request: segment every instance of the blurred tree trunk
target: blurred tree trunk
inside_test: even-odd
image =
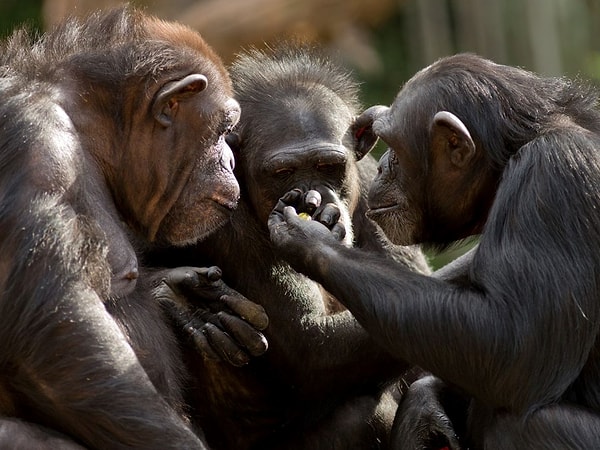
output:
[[[565,24],[572,28],[577,22],[578,33],[589,28],[589,20],[574,21],[581,3],[557,0],[411,0],[405,3],[403,10],[407,17],[405,30],[411,50],[412,58],[419,68],[429,64],[439,57],[465,51],[477,53],[501,63],[520,65],[546,75],[560,75],[564,73],[563,54],[570,52],[581,55],[576,48],[565,48],[560,37],[573,34],[574,30],[568,29]]]
[[[456,17],[455,22],[456,44],[459,49],[470,49],[479,54],[484,55],[497,61],[507,61],[506,20],[505,8],[502,7],[503,3],[496,0],[455,0],[452,5]]]
[[[551,75],[556,76],[564,73],[562,62],[560,40],[558,35],[559,25],[559,0],[530,0],[525,2],[526,12],[528,19],[528,24],[527,28],[532,51],[532,67],[538,72],[545,75]]]
[[[407,41],[412,49],[409,52],[410,59],[420,67],[427,65],[439,58],[453,53],[454,45],[450,23],[450,18],[449,11],[445,3],[438,0],[412,0],[406,3],[405,12],[407,16],[405,33],[407,34]]]

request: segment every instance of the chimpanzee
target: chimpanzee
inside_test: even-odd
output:
[[[469,53],[443,58],[415,75],[402,89],[390,108],[375,107],[366,111],[358,122],[371,123],[373,132],[389,145],[369,193],[369,217],[378,222],[393,241],[400,244],[429,243],[441,247],[454,240],[480,233],[480,241],[464,274],[451,282],[412,272],[389,259],[340,245],[319,222],[301,220],[283,200],[268,219],[274,248],[296,269],[318,281],[346,306],[377,342],[399,358],[421,366],[473,398],[471,420],[471,448],[517,449],[600,448],[600,348],[598,344],[600,325],[600,221],[600,117],[597,91],[567,79],[543,78],[524,70],[500,65]]]
[[[282,43],[266,51],[254,49],[240,55],[230,68],[236,98],[243,109],[239,124],[227,138],[236,156],[236,175],[241,185],[241,199],[230,223],[185,254],[169,255],[178,265],[184,262],[216,264],[223,270],[223,279],[232,287],[264,307],[269,318],[269,325],[264,331],[270,350],[258,358],[240,358],[247,366],[236,368],[206,359],[187,357],[197,382],[187,397],[188,401],[198,398],[199,407],[190,414],[198,419],[211,448],[314,448],[378,448],[385,443],[397,405],[394,389],[385,390],[386,383],[394,383],[407,365],[393,359],[373,342],[348,311],[317,284],[295,272],[273,253],[267,226],[269,213],[283,194],[296,185],[315,189],[316,195],[302,199],[313,218],[331,224],[338,222],[331,205],[337,205],[347,229],[344,243],[394,257],[411,270],[429,273],[430,269],[420,248],[393,246],[365,216],[368,183],[376,173],[377,164],[371,156],[359,162],[377,139],[374,135],[355,128],[353,123],[358,107],[358,86],[349,73],[316,49],[292,43]]]
[[[232,97],[231,81],[223,64],[197,33],[177,24],[167,23],[126,7],[94,15],[83,21],[70,20],[38,39],[20,30],[2,44],[0,55],[0,313],[0,416],[0,446],[31,448],[76,448],[78,443],[95,448],[205,448],[184,417],[179,392],[181,355],[159,303],[152,300],[150,279],[138,266],[139,252],[153,245],[184,245],[202,238],[227,221],[239,197],[239,186],[233,174],[233,156],[223,137],[239,120],[240,107]],[[165,279],[218,290],[211,302],[224,309],[221,336],[245,336],[235,328],[241,321],[226,307],[239,304],[262,320],[260,310],[221,284],[214,269],[189,269],[184,277],[162,273]],[[57,438],[47,428],[69,435],[73,440]],[[218,347],[220,335],[213,325],[207,332],[209,337],[216,334]],[[220,294],[228,294],[219,306]]]

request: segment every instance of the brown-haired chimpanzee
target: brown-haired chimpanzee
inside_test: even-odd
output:
[[[368,183],[376,173],[377,165],[373,158],[362,159],[376,140],[374,135],[352,126],[358,110],[358,86],[349,73],[317,50],[290,43],[283,43],[267,51],[252,50],[240,55],[230,68],[236,97],[242,108],[240,123],[227,138],[236,156],[236,172],[241,188],[240,203],[229,224],[185,254],[173,254],[175,264],[200,262],[219,265],[227,284],[262,305],[269,317],[269,325],[264,332],[269,342],[269,350],[262,357],[249,359],[240,352],[240,363],[249,362],[244,367],[236,368],[206,359],[188,357],[197,382],[186,399],[198,398],[200,407],[191,414],[199,420],[211,447],[227,449],[264,448],[358,449],[379,448],[387,438],[397,405],[391,391],[384,390],[408,366],[400,361],[396,362],[372,341],[352,316],[316,283],[295,272],[272,251],[267,224],[268,216],[280,197],[293,187],[300,186],[316,194],[302,199],[315,220],[336,224],[339,210],[348,230],[344,239],[346,245],[354,245],[394,257],[411,270],[429,273],[429,268],[420,249],[415,247],[393,247],[365,216]]]
[[[227,221],[239,197],[239,187],[233,174],[233,157],[223,135],[236,124],[241,110],[232,96],[231,81],[221,61],[197,33],[177,24],[164,22],[125,7],[105,13],[95,14],[83,21],[70,20],[37,39],[20,30],[2,44],[0,55],[0,259],[0,416],[0,446],[31,448],[75,448],[75,442],[94,448],[204,448],[179,409],[180,357],[175,336],[150,293],[150,281],[138,267],[139,251],[153,245],[184,245],[202,238]],[[229,296],[220,307],[245,300],[218,283],[214,268],[187,272],[199,288],[217,284]],[[70,435],[74,440],[59,439],[42,426]],[[236,317],[225,310],[224,332]]]
[[[473,397],[470,448],[521,449],[600,448],[600,220],[600,117],[597,92],[565,79],[543,78],[524,70],[500,65],[468,53],[440,60],[414,76],[401,90],[391,107],[370,108],[361,118],[390,147],[382,158],[369,195],[370,217],[378,222],[393,241],[402,245],[422,242],[440,246],[479,232],[481,240],[464,275],[450,282],[415,273],[387,258],[340,245],[320,223],[300,220],[282,200],[270,218],[271,239],[276,249],[298,270],[320,282],[344,304],[380,345],[401,359],[419,365]]]

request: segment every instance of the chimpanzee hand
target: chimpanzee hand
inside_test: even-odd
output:
[[[192,339],[196,347],[206,359],[225,360],[235,366],[241,366],[249,362],[251,356],[262,355],[267,349],[267,342],[264,336],[259,330],[264,330],[268,324],[268,318],[262,306],[250,301],[236,291],[228,287],[221,279],[221,270],[217,267],[202,268],[188,267],[181,267],[167,270],[154,292],[155,297],[159,300],[176,324],[181,327]]]
[[[288,261],[293,262],[299,258],[306,259],[318,243],[337,243],[345,237],[345,226],[339,221],[340,213],[339,208],[334,204],[321,205],[321,195],[316,191],[312,190],[305,193],[295,188],[283,196],[276,205],[269,218],[268,225],[270,230],[271,240],[275,246]]]
[[[346,233],[345,227],[340,221],[340,209],[336,204],[332,203],[322,204],[322,196],[320,192],[316,190],[311,190],[304,192],[297,188],[287,193],[283,198],[281,198],[275,208],[276,211],[280,206],[293,206],[299,217],[305,220],[314,220],[319,222],[327,227],[338,241],[342,241]]]
[[[355,141],[354,148],[356,149],[357,159],[360,159],[370,151],[376,143],[378,138],[373,129],[373,124],[374,122],[380,114],[388,110],[388,107],[377,105],[369,108],[356,117],[353,122],[350,130]]]

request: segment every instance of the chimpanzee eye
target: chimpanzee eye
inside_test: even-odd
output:
[[[279,168],[274,171],[275,176],[279,177],[283,177],[288,176],[294,173],[294,170],[291,168]]]

